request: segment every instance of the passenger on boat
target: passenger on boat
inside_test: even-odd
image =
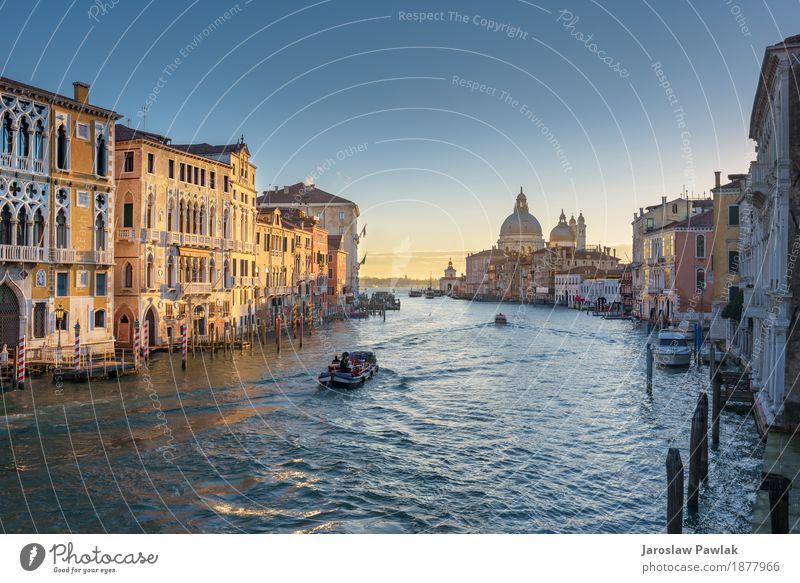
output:
[[[328,367],[329,371],[332,371],[339,370],[340,366],[340,362],[338,354],[336,354],[333,359],[331,363]]]
[[[349,352],[343,352],[339,368],[340,372],[348,373],[351,372],[351,364],[349,360]]]

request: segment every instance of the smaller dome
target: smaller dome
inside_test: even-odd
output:
[[[571,228],[566,223],[560,223],[551,230],[549,239],[551,243],[560,242],[574,242],[574,234]]]

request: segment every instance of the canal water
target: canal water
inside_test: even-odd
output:
[[[245,354],[190,357],[187,372],[181,371],[179,355],[155,354],[145,374],[113,381],[54,386],[46,378],[34,379],[32,390],[3,393],[0,414],[0,526],[3,532],[337,532],[357,533],[488,532],[585,533],[664,532],[665,519],[665,460],[668,447],[679,447],[687,470],[690,417],[699,393],[708,389],[708,369],[656,370],[652,392],[645,387],[644,332],[628,321],[608,321],[559,307],[502,305],[510,325],[494,326],[495,304],[402,297],[402,310],[381,318],[337,323],[315,330],[300,352],[286,339],[279,355],[272,341]],[[721,448],[710,453],[710,479],[701,496],[699,514],[686,517],[689,532],[748,532],[760,471],[761,451],[752,417],[725,411],[721,423]],[[335,352],[353,348],[375,349],[382,371],[364,386],[347,392],[317,388],[314,378]]]

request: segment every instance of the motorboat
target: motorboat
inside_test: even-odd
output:
[[[330,365],[327,371],[323,371],[318,377],[318,381],[321,385],[329,387],[346,388],[354,388],[363,385],[366,381],[377,373],[379,369],[375,353],[371,351],[356,351],[348,353],[348,359],[350,362],[350,372],[343,372],[338,369],[338,363]]]
[[[662,330],[658,335],[658,343],[652,349],[654,359],[659,365],[666,366],[689,366],[691,362],[692,351],[688,344],[687,339],[685,334],[680,332],[667,330]]]
[[[507,324],[507,317],[502,313],[497,313],[494,320],[495,324],[499,325],[503,325]]]
[[[410,289],[407,295],[411,298],[418,298],[423,296],[423,294],[422,290],[412,289]]]

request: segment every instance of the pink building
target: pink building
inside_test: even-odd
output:
[[[713,292],[711,276],[713,241],[713,211],[694,214],[684,220],[670,223],[645,235],[644,248],[644,271],[643,316],[653,321],[661,320],[675,324],[685,321],[696,322],[700,313],[704,319],[710,318]]]

